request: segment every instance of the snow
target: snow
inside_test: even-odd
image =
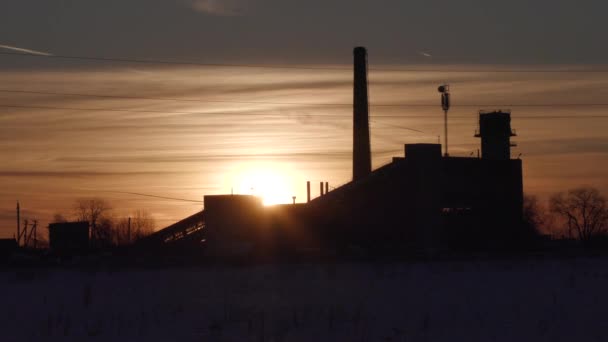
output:
[[[512,261],[514,260],[431,262],[382,264],[376,263],[268,265],[244,267],[223,266],[164,269],[116,270],[21,269],[0,271],[2,341],[175,341],[507,341],[608,341],[605,320],[608,315],[608,258]]]

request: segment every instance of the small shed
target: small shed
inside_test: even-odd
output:
[[[13,238],[2,238],[4,239],[0,239],[0,259],[2,259],[10,257],[13,253],[17,251],[18,247],[17,241]]]
[[[49,240],[50,248],[53,252],[62,253],[77,253],[86,251],[89,247],[89,223],[85,221],[81,222],[67,222],[53,223],[49,224]]]

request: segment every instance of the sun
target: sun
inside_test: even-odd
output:
[[[284,174],[275,169],[265,168],[254,168],[245,170],[238,176],[236,182],[238,186],[234,189],[241,194],[249,194],[261,197],[264,205],[284,204],[292,202],[292,192]]]

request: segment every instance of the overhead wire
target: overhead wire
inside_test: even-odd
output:
[[[172,200],[188,202],[197,203],[205,203],[203,202],[205,201],[180,198],[163,196],[148,194],[135,192],[117,191],[109,191],[103,190],[100,192],[115,193],[122,194],[126,194],[138,196],[156,198],[161,199]]]
[[[143,64],[174,65],[212,67],[254,68],[261,69],[283,69],[316,70],[351,71],[353,69],[345,67],[331,67],[284,65],[225,63],[209,63],[194,61],[159,60],[149,59],[106,57],[53,54],[34,54],[4,51],[0,51],[0,55],[39,58],[89,61],[102,62],[114,62]],[[459,73],[484,72],[497,73],[608,73],[608,69],[566,69],[562,68],[540,69],[516,69],[512,68],[499,69],[495,68],[461,69],[429,68],[369,68],[370,71],[412,72],[436,72]]]
[[[186,115],[206,115],[215,116],[219,115],[232,116],[248,116],[279,117],[290,118],[290,114],[276,113],[258,113],[236,112],[202,112],[180,111],[156,110],[142,110],[114,108],[79,108],[73,107],[51,106],[18,105],[8,104],[0,104],[0,107],[4,108],[27,109],[52,110],[87,111],[104,112],[116,112],[139,113],[171,114]],[[549,118],[554,119],[601,119],[608,118],[608,115],[541,115],[523,116],[512,116],[517,119],[545,119]],[[374,115],[375,119],[384,118],[433,118],[428,115]],[[305,117],[313,117],[345,119],[351,118],[351,115],[323,114],[301,114]],[[450,118],[467,118],[474,119],[478,117],[476,115],[451,115]],[[297,118],[299,115],[293,115],[293,118]]]
[[[180,102],[217,103],[252,104],[275,105],[298,106],[344,106],[351,107],[353,103],[314,103],[292,102],[254,101],[224,100],[192,99],[143,96],[120,95],[81,93],[40,91],[13,89],[0,89],[0,93],[28,94],[37,95],[44,95],[67,96],[112,99],[141,100],[170,101]],[[608,106],[608,102],[600,102],[596,103],[516,103],[512,104],[474,103],[453,103],[451,107],[554,107],[604,107]],[[371,103],[369,107],[439,107],[439,104],[419,103],[405,103],[381,104]]]

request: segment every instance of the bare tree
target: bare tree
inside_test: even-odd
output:
[[[155,229],[155,220],[147,211],[143,210],[137,210],[132,217],[131,222],[131,241],[135,241],[153,233]]]
[[[560,193],[553,195],[550,199],[550,211],[560,216],[564,220],[569,235],[575,234],[580,241],[587,242],[595,237],[608,233],[608,208],[606,200],[597,189],[589,187],[582,187],[575,189],[569,190],[566,194]]]
[[[85,221],[89,222],[91,230],[91,238],[94,243],[100,243],[104,244],[108,242],[108,237],[111,242],[111,228],[108,228],[110,222],[108,217],[106,217],[111,208],[108,202],[99,198],[90,198],[86,199],[85,198],[77,200],[74,207],[75,215],[79,221]]]
[[[124,217],[117,220],[114,228],[115,230],[115,243],[118,245],[126,245],[130,244],[131,240],[129,222],[129,217]]]
[[[115,231],[116,243],[120,245],[129,244],[154,232],[155,226],[155,222],[152,216],[146,210],[137,210],[128,217],[121,218],[116,222]]]
[[[67,218],[60,213],[55,213],[53,217],[53,222],[56,223],[63,223],[68,222]]]
[[[543,230],[546,220],[545,209],[539,202],[537,197],[533,195],[525,195],[523,205],[523,218],[527,232],[533,234],[539,234]]]

